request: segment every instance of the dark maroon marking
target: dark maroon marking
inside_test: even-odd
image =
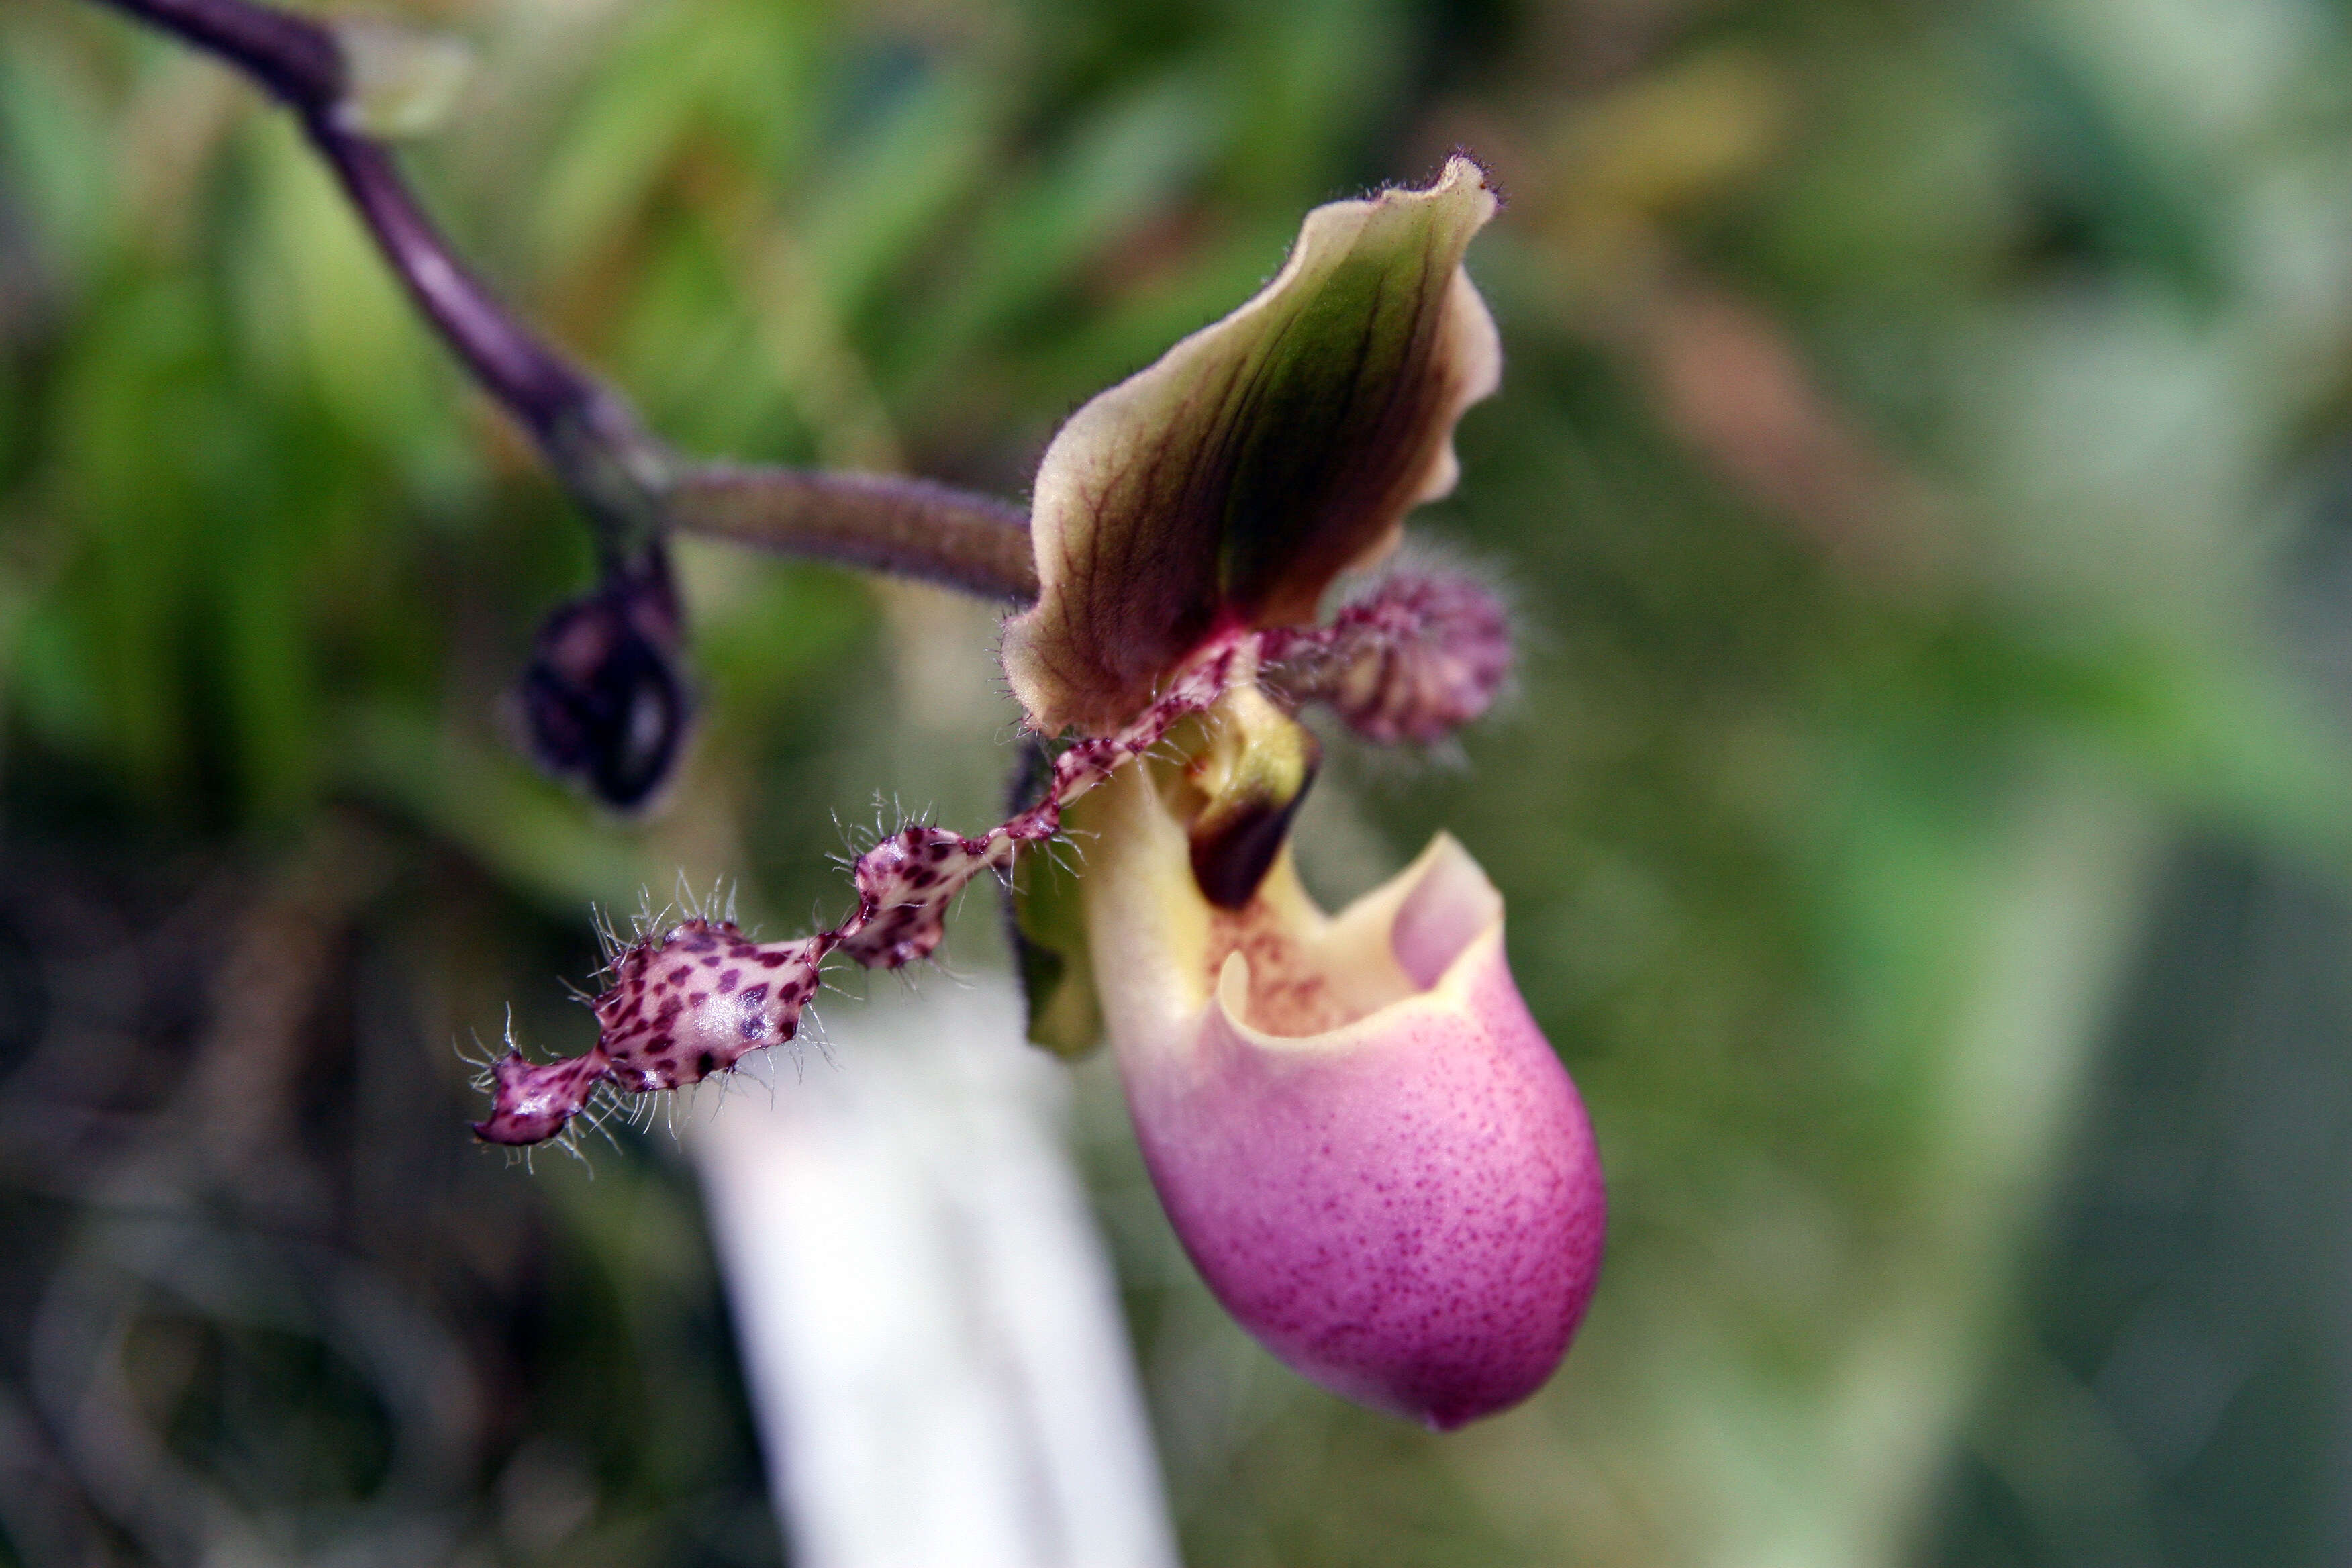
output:
[[[762,967],[772,969],[787,962],[788,955],[779,952],[759,953],[757,961]]]
[[[700,1052],[697,1059],[697,1065],[699,1075],[707,1078],[715,1070],[717,1059],[713,1052],[707,1049]]]
[[[766,1020],[761,1013],[748,1012],[740,1018],[738,1026],[740,1036],[748,1042],[757,1041],[766,1031]]]
[[[696,991],[688,994],[687,1000],[689,1005],[698,1007],[708,999],[708,992]]]
[[[722,995],[731,993],[740,982],[740,969],[728,969],[719,975],[716,987],[717,992]]]
[[[715,969],[720,966],[725,961],[721,955],[713,954],[703,958],[699,961],[704,967]]]

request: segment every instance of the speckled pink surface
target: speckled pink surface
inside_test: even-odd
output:
[[[1444,984],[1383,1008],[1343,1033],[1349,1046],[1253,1042],[1213,1000],[1202,1020],[1197,1053],[1122,1056],[1143,1154],[1175,1228],[1213,1291],[1242,1324],[1297,1371],[1341,1395],[1446,1430],[1514,1405],[1541,1386],[1560,1360],[1590,1300],[1601,1263],[1605,1219],[1603,1183],[1590,1124],[1577,1091],[1521,1001],[1503,957],[1499,923],[1457,951]],[[1410,936],[1398,931],[1399,957],[1416,969]]]

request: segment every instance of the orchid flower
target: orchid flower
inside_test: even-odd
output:
[[[1575,1089],[1520,999],[1504,958],[1502,899],[1462,847],[1443,835],[1401,875],[1332,917],[1312,904],[1292,869],[1287,830],[1320,755],[1296,710],[1320,700],[1369,741],[1434,742],[1486,709],[1510,668],[1508,626],[1491,592],[1460,574],[1399,570],[1318,625],[1333,581],[1390,554],[1409,510],[1454,486],[1454,425],[1499,378],[1496,331],[1461,260],[1497,203],[1475,164],[1457,156],[1433,185],[1317,208],[1280,272],[1249,302],[1078,410],[1051,442],[1035,480],[1031,523],[1039,595],[1004,631],[1004,670],[1039,742],[1056,742],[1030,806],[976,838],[922,823],[903,826],[856,858],[857,909],[833,931],[763,945],[707,913],[614,943],[596,1047],[584,1057],[535,1065],[512,1051],[492,1069],[496,1103],[479,1135],[509,1145],[553,1138],[601,1099],[676,1088],[730,1069],[747,1052],[791,1039],[829,955],[890,968],[929,956],[955,893],[985,868],[1010,879],[1034,1039],[1070,1053],[1109,1039],[1145,1159],[1176,1232],[1213,1291],[1244,1326],[1300,1373],[1347,1397],[1445,1429],[1519,1402],[1549,1378],[1581,1318],[1600,1267],[1605,1201],[1591,1131]],[[1086,835],[1065,860],[1031,851],[1073,827]]]

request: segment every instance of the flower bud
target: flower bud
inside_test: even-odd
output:
[[[1300,889],[1286,850],[1244,909],[1223,911],[1202,898],[1189,867],[1187,833],[1166,798],[1182,785],[1139,768],[1113,781],[1087,804],[1087,825],[1098,834],[1085,881],[1094,972],[1146,1162],[1175,1230],[1212,1290],[1245,1328],[1299,1373],[1346,1397],[1446,1430],[1521,1401],[1544,1383],[1563,1354],[1593,1289],[1601,1253],[1606,1202],[1591,1127],[1573,1085],[1520,999],[1504,958],[1500,895],[1459,846],[1443,835],[1406,871],[1334,918],[1322,914]]]
[[[640,563],[609,575],[594,592],[553,612],[541,626],[520,693],[521,712],[533,752],[548,770],[583,782],[604,804],[625,811],[642,808],[668,777],[690,724],[690,706],[677,665],[678,616],[666,559],[656,551]]]

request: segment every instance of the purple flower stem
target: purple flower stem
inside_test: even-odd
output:
[[[674,494],[695,492],[708,469],[680,465],[665,445],[647,433],[625,399],[552,348],[515,318],[458,259],[407,188],[388,149],[348,122],[349,66],[334,30],[317,22],[246,0],[101,0],[132,18],[173,34],[241,70],[294,113],[318,153],[329,165],[410,297],[481,387],[527,429],[560,483],[594,523],[608,580],[655,548],[671,526],[710,532],[782,551],[926,579],[993,599],[1034,595],[1024,517],[1006,503],[923,481],[749,468],[721,470],[735,501],[706,524],[703,508],[674,508]]]

